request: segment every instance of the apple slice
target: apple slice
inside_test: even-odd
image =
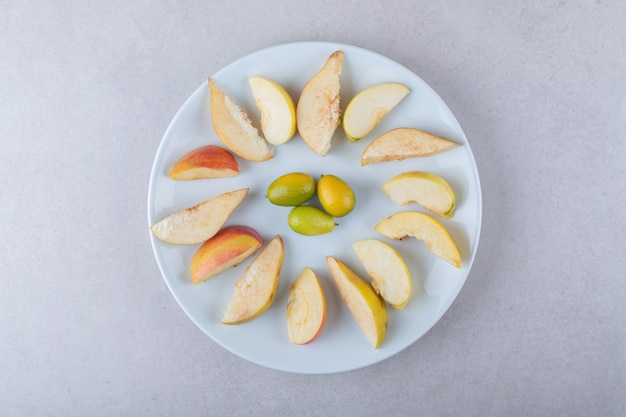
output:
[[[302,91],[296,109],[298,131],[306,144],[314,151],[322,156],[326,156],[330,148],[333,135],[340,122],[340,77],[342,69],[344,53],[336,50],[328,59],[324,66],[307,82]]]
[[[326,314],[327,310],[324,292],[314,271],[309,268],[304,268],[290,288],[287,309],[287,315],[288,335],[291,342],[295,344],[306,344],[316,339],[323,330],[326,320]]]
[[[406,172],[395,176],[388,181],[383,185],[382,190],[389,199],[399,205],[406,205],[412,202],[416,202],[433,213],[446,217],[453,217],[456,206],[456,200],[454,192],[446,180],[432,172]]]
[[[267,310],[273,301],[279,281],[284,254],[284,247],[282,239],[277,235],[265,247],[250,264],[235,286],[234,294],[223,316],[222,323],[227,324],[240,324],[253,320]]]
[[[327,265],[342,298],[357,323],[365,335],[371,346],[376,349],[380,346],[385,336],[387,328],[387,312],[385,304],[383,300],[374,290],[368,282],[363,279],[350,269],[342,262],[331,256],[326,256]]]
[[[390,111],[411,91],[403,84],[389,82],[391,83],[383,83],[371,86],[363,90],[353,97],[346,108],[343,118],[343,126],[345,134],[351,142],[355,142],[369,134]]]
[[[245,188],[225,193],[192,207],[184,209],[168,216],[150,227],[153,234],[159,239],[168,243],[182,245],[191,245],[203,242],[215,235],[247,195],[250,188]]]
[[[212,145],[208,145],[193,150],[178,160],[169,173],[170,178],[176,180],[190,180],[229,177],[239,175],[238,164],[234,156],[226,149]]]
[[[407,304],[411,295],[412,289],[412,281],[409,269],[405,261],[395,248],[388,244],[376,239],[364,239],[353,244],[353,248],[368,274],[372,279],[372,286],[379,295],[393,307],[400,310],[404,308]]]
[[[361,166],[375,163],[393,161],[393,160],[400,161],[409,158],[427,157],[437,154],[459,147],[460,145],[456,143],[435,135],[413,128],[397,128],[382,134],[366,147],[361,156]]]
[[[457,246],[445,227],[437,220],[433,217],[427,214],[418,212],[399,212],[383,220],[375,226],[375,230],[387,237],[391,239],[402,239],[408,236],[412,236],[419,240],[422,240],[430,251],[441,258],[445,260],[457,268],[461,268],[461,256]]]
[[[273,151],[267,142],[259,134],[257,130],[252,124],[247,114],[209,78],[208,83],[210,88],[211,108],[213,126],[217,135],[227,148],[237,155],[247,160],[259,162],[273,158]]]
[[[202,245],[193,256],[190,267],[191,280],[194,285],[204,281],[217,275],[227,269],[236,266],[251,255],[262,246],[263,241],[259,234],[252,228],[245,226],[236,225],[223,228],[216,234]]]
[[[284,88],[274,81],[263,77],[255,76],[249,78],[249,84],[257,107],[261,114],[260,125],[265,138],[271,145],[280,145],[290,140],[294,135],[296,131],[296,121],[295,106],[291,97]]]

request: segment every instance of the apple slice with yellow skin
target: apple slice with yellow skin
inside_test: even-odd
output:
[[[402,239],[408,236],[412,236],[419,240],[422,240],[430,251],[451,264],[457,268],[461,268],[462,261],[460,253],[456,244],[445,227],[436,219],[428,214],[417,212],[399,212],[383,220],[375,226],[375,230],[385,236],[391,239]]]
[[[150,227],[153,234],[159,239],[168,243],[182,245],[191,245],[203,242],[215,235],[222,227],[249,192],[249,188],[244,188],[235,191],[224,193],[218,196],[170,215]]]
[[[216,178],[231,177],[239,174],[239,170],[238,163],[234,156],[226,149],[212,145],[208,145],[192,150],[176,162],[169,174],[170,178],[176,180],[190,180]]]
[[[361,165],[363,166],[375,163],[393,161],[400,161],[409,158],[415,158],[426,157],[442,153],[460,146],[459,144],[435,135],[413,128],[397,128],[389,131],[379,136],[366,147],[361,156]]]
[[[371,86],[363,90],[353,97],[346,108],[343,118],[343,126],[345,134],[351,142],[356,142],[370,133],[391,110],[411,91],[402,83],[383,83]]]
[[[305,344],[309,343],[318,337],[323,330],[326,320],[326,314],[327,310],[324,292],[314,271],[309,268],[304,268],[290,288],[287,306],[287,315],[288,335],[291,342],[295,344]]]
[[[412,202],[416,202],[433,213],[446,217],[453,217],[456,207],[456,201],[455,194],[451,187],[445,179],[433,173],[416,171],[414,172],[406,172],[395,176],[388,181],[383,185],[382,190],[389,199],[399,205],[406,205]]]
[[[249,77],[249,84],[257,107],[261,114],[260,125],[265,138],[271,145],[280,145],[290,140],[294,135],[296,131],[296,121],[295,106],[291,97],[284,88],[274,81],[267,78],[257,76]]]
[[[227,148],[237,155],[247,160],[259,162],[273,158],[273,151],[265,139],[259,135],[258,131],[252,124],[247,114],[222,90],[209,77],[208,82],[210,89],[210,95],[212,118],[213,126],[218,137]]]
[[[326,156],[329,151],[334,133],[340,122],[340,79],[343,63],[344,53],[336,50],[327,60],[324,66],[307,82],[302,91],[296,109],[298,131],[306,144],[314,151],[322,156]]]
[[[252,320],[258,317],[266,311],[272,303],[278,286],[284,254],[284,245],[280,236],[275,236],[255,258],[235,285],[234,294],[223,316],[222,323],[227,324],[241,324]]]
[[[350,269],[343,263],[337,259],[331,256],[327,256],[326,260],[328,268],[339,291],[341,297],[372,347],[376,350],[381,344],[386,334],[387,328],[387,313],[386,306],[383,300],[374,290],[370,284]]]
[[[204,281],[217,275],[229,268],[236,266],[251,255],[262,246],[263,241],[259,234],[253,229],[247,226],[234,225],[223,228],[219,232],[209,239],[197,250],[192,259],[190,267],[191,280],[194,285]]]
[[[376,239],[363,239],[353,244],[353,248],[368,274],[372,279],[372,286],[379,295],[393,307],[400,310],[406,306],[410,298],[412,290],[412,281],[409,269],[405,261],[395,248],[388,244]]]

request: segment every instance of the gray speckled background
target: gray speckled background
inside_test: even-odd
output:
[[[8,416],[161,415],[206,416],[291,415],[566,416],[626,416],[626,214],[626,3],[617,1],[508,2],[350,1],[112,1],[106,2],[50,1],[4,2],[0,16],[0,169],[1,178],[0,223],[3,244],[0,253],[0,414]],[[394,357],[365,369],[333,375],[307,376],[269,370],[240,359],[211,341],[185,316],[162,280],[150,247],[146,217],[148,177],[159,142],[174,113],[205,77],[245,54],[271,45],[300,40],[327,40],[357,45],[386,55],[417,73],[439,93],[455,114],[472,145],[482,181],[484,212],[481,240],[474,267],[460,295],[442,320],[418,342]]]

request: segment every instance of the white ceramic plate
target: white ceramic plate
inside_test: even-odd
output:
[[[205,81],[188,99],[173,119],[160,144],[151,173],[148,200],[148,223],[152,225],[167,215],[231,190],[249,186],[251,192],[226,223],[248,225],[257,230],[266,242],[279,233],[285,242],[285,255],[279,287],[273,305],[257,320],[238,326],[223,325],[219,321],[233,294],[233,287],[252,258],[212,279],[194,286],[189,279],[189,263],[199,245],[189,247],[166,244],[151,236],[153,249],[161,272],[174,297],[193,322],[213,340],[231,352],[254,363],[279,370],[301,373],[332,373],[365,367],[390,357],[414,343],[438,321],[451,305],[465,282],[474,260],[480,234],[482,210],[479,178],[469,143],[454,116],[439,96],[419,77],[398,63],[373,52],[344,44],[317,42],[302,42],[271,47],[241,58],[213,75],[214,80],[246,111],[258,127],[259,116],[246,80],[253,75],[269,77],[285,87],[295,100],[309,78],[321,68],[330,54],[338,49],[345,53],[341,90],[342,109],[359,90],[377,83],[392,81],[404,83],[412,92],[390,112],[370,135],[356,143],[348,143],[341,127],[337,129],[329,155],[323,158],[311,151],[297,135],[289,142],[275,148],[275,158],[260,164],[239,159],[240,175],[230,178],[189,181],[173,181],[166,176],[174,163],[191,149],[208,144],[222,145],[211,126],[208,85]],[[341,300],[325,265],[326,255],[334,255],[363,276],[368,277],[350,246],[358,240],[373,237],[389,242],[405,257],[414,278],[414,293],[407,307],[400,311],[389,308],[388,331],[380,349],[373,350]],[[399,207],[386,198],[380,187],[392,176],[410,170],[423,170],[436,173],[447,179],[457,194],[457,208],[454,218],[441,220],[457,243],[462,254],[463,268],[457,269],[430,253],[422,242],[412,238],[393,242],[374,231],[374,224],[397,211],[426,211],[417,205]],[[296,234],[286,225],[289,208],[273,206],[264,197],[268,185],[279,175],[300,170],[319,178],[320,174],[335,174],[347,181],[355,191],[358,203],[352,213],[337,220],[339,224],[331,234],[309,237]],[[326,328],[311,344],[299,346],[289,343],[286,324],[286,307],[289,287],[304,267],[311,267],[318,275],[326,294],[328,307]],[[394,127],[416,127],[464,144],[457,149],[432,157],[360,166],[360,153],[376,136]]]

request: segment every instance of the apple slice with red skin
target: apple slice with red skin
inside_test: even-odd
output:
[[[170,178],[176,180],[191,180],[230,177],[235,176],[239,174],[239,168],[238,163],[232,153],[225,149],[214,145],[208,145],[194,149],[178,160],[169,173]]]
[[[197,284],[217,275],[229,268],[236,266],[250,256],[260,248],[263,243],[261,236],[253,229],[247,226],[237,225],[224,227],[215,235],[204,243],[196,252],[192,259],[190,267],[191,280],[193,284]]]

